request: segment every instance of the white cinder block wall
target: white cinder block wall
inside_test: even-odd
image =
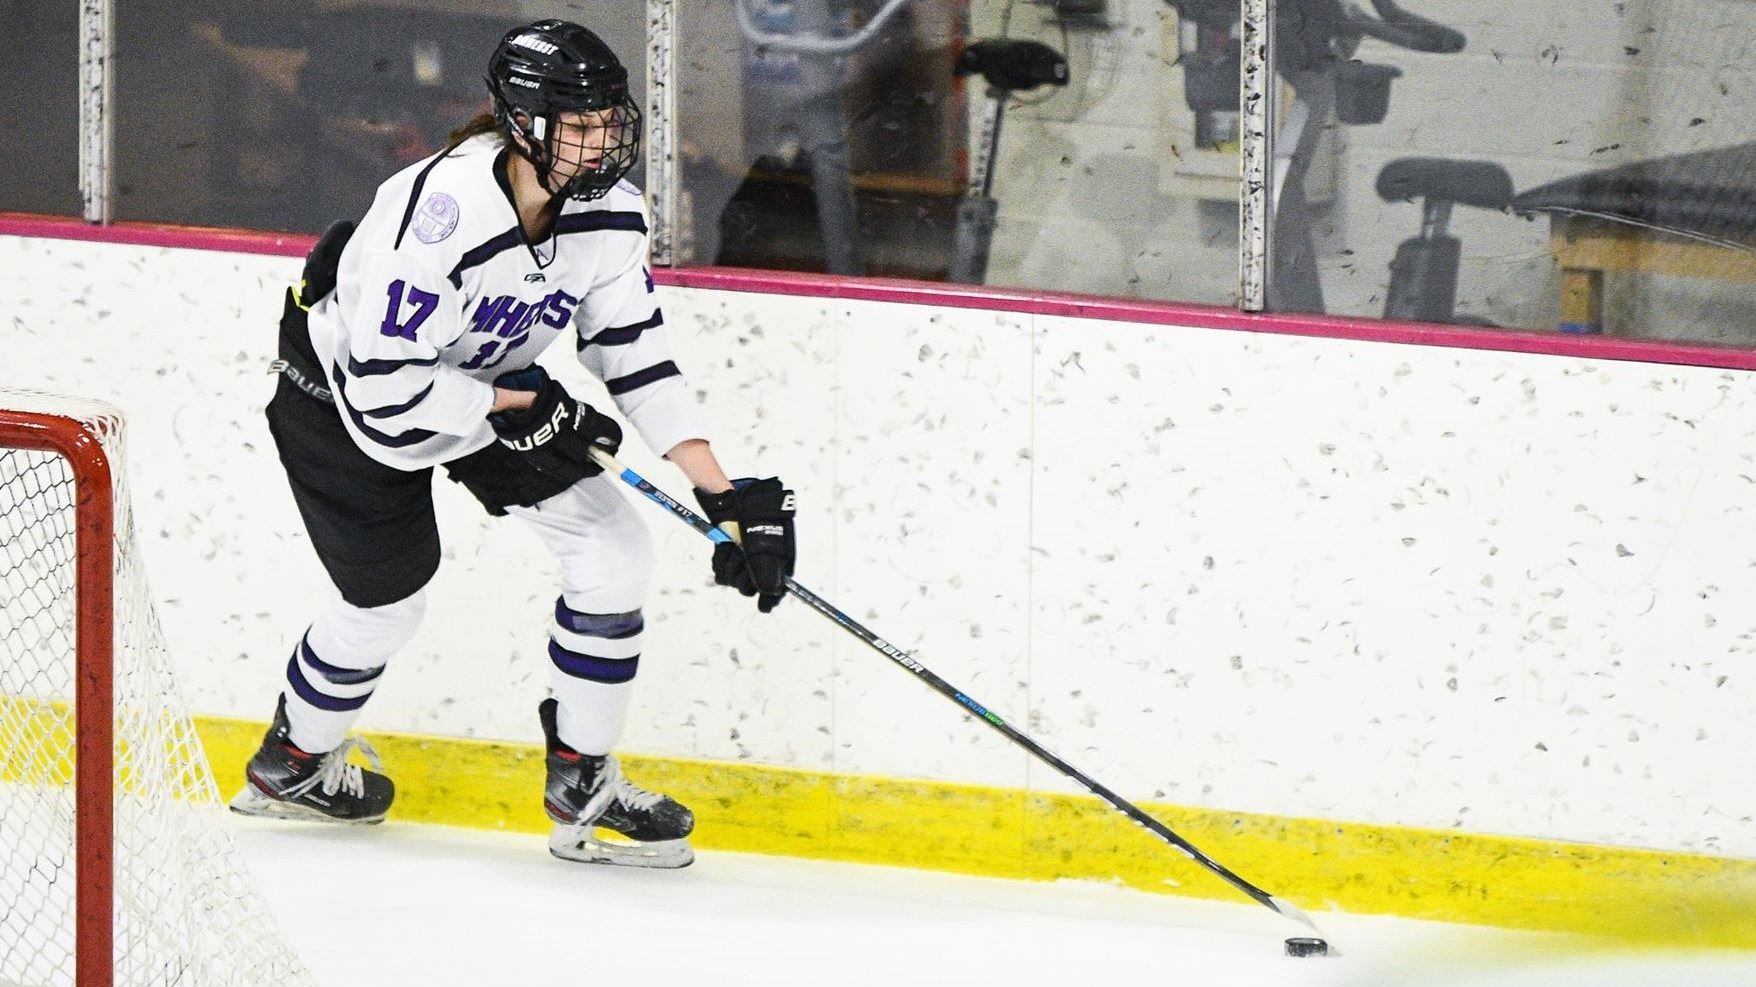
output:
[[[1756,493],[1756,378],[1749,373],[856,302],[667,288],[668,332],[719,429],[716,445],[732,469],[779,473],[800,491],[800,578],[1106,783],[1133,797],[1265,812],[1756,856],[1746,762],[1755,745],[1756,549],[1748,507]],[[132,417],[131,481],[143,548],[171,648],[197,711],[267,718],[287,652],[323,587],[261,422],[281,287],[297,270],[291,259],[0,237],[0,268],[11,273],[0,380],[110,397]],[[699,537],[653,510],[662,564],[627,750],[1059,790],[1066,785],[796,602],[763,619],[745,599],[711,586]],[[439,482],[447,554],[424,631],[390,669],[363,722],[371,728],[535,741],[554,568],[516,522],[486,520],[461,489]],[[679,493],[678,474],[631,449],[629,462]],[[550,368],[583,383],[561,351]]]

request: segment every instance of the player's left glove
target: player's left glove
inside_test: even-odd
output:
[[[562,385],[544,375],[531,407],[527,410],[495,412],[487,417],[501,445],[520,455],[531,469],[547,477],[569,483],[601,473],[603,468],[588,454],[594,447],[614,455],[622,438],[620,426],[612,419],[570,396]]]
[[[341,256],[356,228],[353,220],[339,220],[329,226],[307,255],[296,295],[296,301],[300,308],[308,310],[336,287]]]
[[[766,613],[774,608],[785,593],[785,578],[793,573],[796,552],[794,535],[795,495],[777,478],[733,480],[734,489],[713,495],[698,488],[693,491],[709,520],[733,536],[737,543],[718,543],[711,561],[716,584],[735,587],[743,596],[756,596],[759,611]]]

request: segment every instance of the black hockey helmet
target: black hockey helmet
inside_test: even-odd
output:
[[[593,32],[572,22],[546,18],[508,32],[493,51],[486,80],[497,120],[508,137],[523,137],[525,147],[512,140],[511,147],[531,162],[545,188],[558,153],[559,117],[568,112],[604,112],[608,122],[598,166],[575,176],[555,193],[585,200],[600,198],[632,169],[638,155],[641,132],[641,115],[630,94],[626,70],[608,46]]]

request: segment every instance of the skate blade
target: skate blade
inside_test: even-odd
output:
[[[252,784],[248,783],[231,801],[228,806],[230,810],[241,815],[276,819],[319,822],[335,825],[371,825],[381,823],[385,818],[383,814],[355,819],[340,819],[327,815],[312,807],[273,798],[263,793]]]
[[[598,838],[590,832],[577,831],[570,825],[556,824],[548,842],[551,854],[560,859],[576,862],[650,868],[674,869],[689,866],[694,860],[693,850],[686,838],[642,843],[630,842],[612,842]]]

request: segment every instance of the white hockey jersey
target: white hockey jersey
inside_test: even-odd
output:
[[[414,470],[468,455],[495,440],[486,418],[494,400],[492,380],[530,366],[553,341],[571,331],[580,362],[602,381],[649,448],[662,455],[683,440],[706,437],[698,406],[667,348],[647,259],[645,208],[639,193],[625,182],[593,202],[566,201],[545,243],[529,244],[495,169],[504,152],[492,135],[481,135],[403,170],[383,184],[340,259],[337,287],[308,313],[311,338],[347,430],[367,456],[395,468]]]

